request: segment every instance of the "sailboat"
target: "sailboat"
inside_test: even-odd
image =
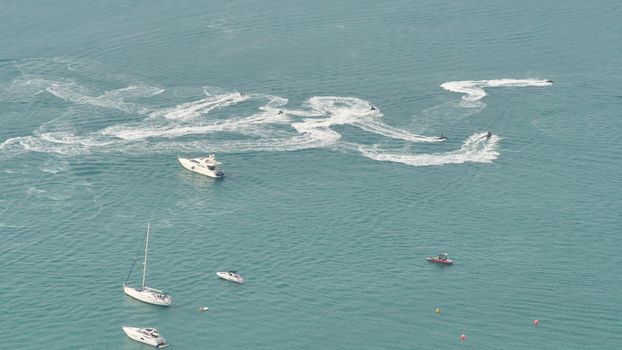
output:
[[[136,259],[123,286],[125,294],[141,301],[152,304],[164,306],[168,306],[171,304],[172,300],[171,296],[160,290],[148,287],[145,285],[147,268],[147,257],[150,229],[150,225],[148,223],[145,247],[143,267],[142,286],[138,288],[127,286],[127,282],[131,275]]]

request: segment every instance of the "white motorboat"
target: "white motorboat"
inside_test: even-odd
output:
[[[223,279],[241,284],[245,282],[244,278],[235,271],[228,271],[224,272],[216,272],[217,276]]]
[[[204,175],[215,178],[220,178],[224,177],[224,172],[220,168],[221,163],[216,160],[215,155],[212,154],[207,157],[197,158],[184,158],[178,157],[179,163],[185,168],[191,171]]]
[[[164,348],[169,345],[166,341],[164,337],[161,336],[157,329],[153,328],[143,328],[139,327],[123,326],[122,328],[128,337],[136,341],[144,343],[153,346],[157,348]]]
[[[210,309],[206,306],[202,306],[198,308],[199,311],[204,312],[209,310]]]
[[[147,257],[150,229],[149,231],[150,225],[148,224],[144,256],[143,269],[142,284],[140,288],[138,288],[127,286],[127,282],[131,275],[136,259],[124,284],[123,285],[125,294],[141,301],[152,304],[164,306],[168,306],[171,304],[172,300],[171,296],[160,290],[145,286],[147,266]]]

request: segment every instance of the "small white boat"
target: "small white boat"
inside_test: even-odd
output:
[[[157,348],[164,348],[170,345],[166,342],[165,338],[160,335],[157,329],[153,328],[143,328],[139,327],[123,326],[122,328],[128,337],[136,341],[144,343],[153,346]]]
[[[125,294],[134,298],[141,301],[152,304],[156,305],[165,306],[170,306],[172,300],[171,296],[167,294],[160,290],[155,289],[145,286],[141,288],[137,288],[126,286],[124,283],[124,290]]]
[[[185,168],[191,171],[204,175],[215,178],[220,178],[224,177],[224,172],[220,168],[221,163],[216,160],[215,155],[212,154],[207,157],[197,158],[184,158],[178,157],[179,163]]]
[[[126,284],[130,277],[131,276],[134,265],[133,265],[123,286],[125,294],[143,302],[163,306],[168,306],[171,304],[172,300],[171,296],[160,290],[148,287],[145,284],[147,268],[147,256],[149,239],[150,225],[148,224],[144,256],[143,269],[142,284],[140,288],[131,287]]]
[[[426,260],[430,262],[442,264],[449,265],[453,264],[455,262],[453,260],[448,258],[448,254],[446,253],[441,253],[436,256],[432,256],[426,257]]]
[[[241,276],[235,271],[227,271],[225,272],[216,272],[217,276],[223,279],[241,284],[245,282],[244,278]]]
[[[209,310],[210,309],[206,306],[202,306],[198,308],[199,311],[204,312]]]

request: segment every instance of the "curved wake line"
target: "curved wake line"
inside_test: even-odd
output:
[[[496,79],[494,80],[464,81],[452,81],[444,83],[440,86],[444,89],[452,92],[456,92],[464,94],[462,98],[463,102],[462,107],[478,107],[482,105],[478,102],[486,96],[486,92],[483,88],[494,87],[521,87],[534,86],[541,87],[553,85],[551,80],[527,79]]]
[[[371,110],[369,102],[355,97],[323,96],[312,97],[303,103],[302,109],[281,109],[288,103],[287,99],[271,95],[253,94],[245,95],[235,92],[215,94],[192,102],[179,104],[175,107],[156,109],[144,107],[139,110],[151,110],[144,120],[114,124],[97,131],[81,133],[74,130],[68,131],[63,123],[58,130],[48,127],[39,129],[30,136],[11,138],[0,144],[0,150],[4,150],[5,155],[19,153],[19,150],[53,153],[71,156],[99,152],[133,152],[146,153],[173,150],[182,150],[208,152],[289,151],[305,149],[331,147],[341,142],[342,135],[332,127],[346,125],[389,138],[413,143],[422,142],[432,143],[443,142],[437,137],[419,135],[385,124],[379,120],[383,115],[379,110]],[[216,108],[224,108],[246,100],[265,101],[256,112],[246,116],[223,119],[196,118],[201,115],[209,116],[209,112]],[[236,134],[254,139],[217,141],[218,135],[224,133]],[[67,98],[76,94],[69,91],[63,95],[65,100],[72,100],[76,103],[90,103],[97,107],[111,107],[88,100]],[[215,141],[196,139],[208,135],[217,136]],[[75,90],[81,90],[81,86],[75,86]],[[124,95],[119,94],[122,101]]]
[[[368,158],[379,161],[385,161],[401,163],[413,166],[429,166],[451,164],[461,164],[467,162],[490,163],[498,157],[499,153],[497,149],[500,138],[496,135],[492,135],[488,140],[487,133],[477,133],[470,136],[462,145],[460,149],[443,153],[421,154],[393,153],[380,150],[376,147],[359,146],[358,149],[361,154]]]
[[[233,93],[223,94],[222,95],[210,96],[200,100],[179,105],[173,108],[161,110],[150,113],[150,117],[163,117],[172,120],[188,120],[210,112],[213,109],[234,105],[238,103],[249,99],[251,97],[237,92]]]
[[[39,129],[30,136],[11,138],[0,144],[0,149],[7,155],[28,151],[52,153],[70,156],[101,152],[153,153],[170,151],[199,152],[215,152],[291,151],[315,148],[338,148],[342,145],[349,145],[347,149],[358,150],[367,157],[378,160],[392,160],[414,165],[427,165],[491,159],[484,156],[467,158],[471,151],[463,150],[445,154],[396,155],[360,144],[341,141],[342,135],[332,127],[346,125],[388,138],[413,143],[434,143],[443,142],[438,137],[420,135],[385,124],[380,119],[384,115],[377,109],[372,110],[370,102],[354,97],[324,96],[311,97],[303,103],[302,109],[283,109],[288,100],[277,96],[256,94],[244,95],[238,92],[213,94],[198,100],[160,109],[143,107],[132,104],[130,109],[126,104],[124,92],[135,95],[156,94],[160,90],[148,89],[139,91],[133,88],[120,89],[105,93],[99,97],[90,97],[81,92],[84,88],[69,83],[53,95],[68,101],[100,107],[139,111],[149,110],[148,116],[142,120],[111,125],[100,130],[83,133],[67,130],[65,124],[60,125],[60,130]],[[246,100],[265,101],[252,115],[224,119],[197,118],[217,108],[224,108]],[[196,138],[208,135],[217,135],[221,133],[231,133],[253,138],[242,140],[203,140]],[[59,84],[44,82],[45,89]]]
[[[147,108],[136,103],[127,102],[126,99],[133,98],[149,97],[163,93],[165,90],[160,88],[143,85],[132,85],[122,88],[106,91],[102,94],[98,96],[92,96],[89,90],[71,80],[54,81],[38,78],[23,80],[17,80],[13,84],[37,89],[40,91],[46,91],[55,96],[68,102],[85,105],[90,105],[98,107],[118,109],[127,113],[131,113],[144,114],[148,112]],[[17,88],[14,85],[12,89]]]

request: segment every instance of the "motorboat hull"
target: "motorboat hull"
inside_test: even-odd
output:
[[[165,306],[170,306],[172,299],[169,295],[164,295],[160,293],[155,292],[148,289],[142,290],[124,285],[124,290],[125,294],[138,300],[148,303],[156,305]]]
[[[237,283],[242,284],[245,282],[244,278],[240,276],[239,277],[235,277],[230,275],[226,272],[216,272],[217,276],[223,279],[233,282]]]
[[[156,338],[147,336],[141,332],[142,328],[137,327],[123,326],[122,329],[130,339],[159,348],[164,348],[169,345],[166,341],[161,335]]]
[[[191,161],[191,159],[185,158],[178,158],[179,163],[186,169],[199,174],[214,178],[223,178],[225,174],[221,171],[213,171],[201,166],[199,166]]]
[[[450,265],[454,263],[454,261],[450,259],[439,259],[436,257],[427,257],[426,260],[430,262],[447,265]]]

